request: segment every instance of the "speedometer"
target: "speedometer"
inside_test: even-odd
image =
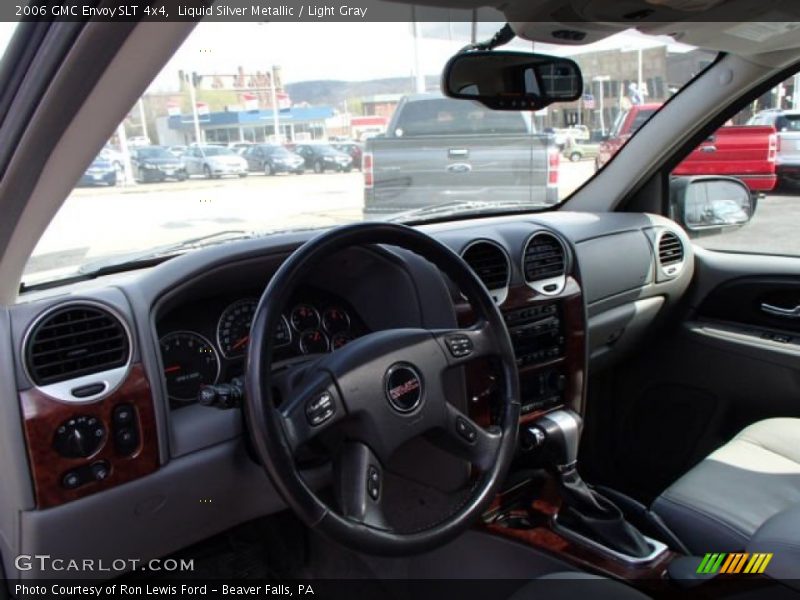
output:
[[[257,303],[255,299],[248,298],[233,303],[224,310],[218,322],[216,335],[219,349],[226,358],[231,358],[243,355],[246,351],[249,340],[250,328]]]
[[[221,352],[228,359],[239,357],[245,354],[249,341],[250,329],[258,301],[253,298],[246,298],[233,303],[224,310],[217,324],[217,342]],[[275,347],[285,346],[291,342],[291,331],[286,318],[282,316],[273,338]]]
[[[160,346],[168,395],[173,400],[179,402],[190,402],[196,399],[197,394],[202,386],[216,383],[220,369],[220,364],[218,355],[212,344],[204,337],[196,333],[188,331],[177,331],[164,336],[160,341]]]

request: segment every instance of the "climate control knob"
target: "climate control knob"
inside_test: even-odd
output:
[[[100,420],[95,417],[83,415],[75,417],[62,423],[56,430],[53,444],[56,451],[62,456],[68,458],[84,458],[92,455],[101,447],[105,437],[105,428]]]

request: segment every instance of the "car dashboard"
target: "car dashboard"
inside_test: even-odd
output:
[[[245,373],[250,321],[272,274],[312,233],[302,231],[236,242],[194,251],[149,268],[24,294],[18,304],[0,313],[10,335],[0,348],[0,382],[6,400],[0,408],[7,490],[0,501],[15,507],[13,520],[0,522],[3,557],[42,551],[59,555],[160,557],[242,522],[283,508],[282,501],[248,451],[242,411],[213,409],[196,402],[202,387],[230,382]],[[495,299],[513,342],[520,379],[523,424],[561,405],[584,412],[588,371],[613,367],[675,308],[692,278],[693,258],[689,239],[671,220],[644,214],[552,213],[521,217],[502,217],[457,221],[420,227],[464,258]],[[273,337],[275,360],[285,365],[340,348],[359,336],[394,328],[467,326],[474,318],[469,302],[436,267],[411,252],[391,247],[352,247],[318,264],[294,294]],[[451,386],[476,424],[492,423],[496,380],[491,361],[482,360],[460,368]],[[325,464],[309,463],[308,485],[323,486],[329,473]],[[8,577],[36,578],[43,575],[35,570],[19,572],[7,560]]]

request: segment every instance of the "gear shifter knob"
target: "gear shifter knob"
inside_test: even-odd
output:
[[[561,409],[546,414],[538,419],[533,425],[544,434],[545,442],[543,446],[554,466],[562,472],[575,468],[577,462],[579,445],[583,422],[581,417],[574,411],[566,409]]]

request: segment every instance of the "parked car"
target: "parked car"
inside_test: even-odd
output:
[[[777,136],[773,126],[727,126],[719,129],[696,148],[674,171],[674,175],[722,175],[736,177],[745,183],[753,193],[762,193],[773,190],[777,182],[776,164]],[[596,160],[596,167],[600,168],[607,163],[632,135],[657,112],[662,104],[644,104],[635,106],[619,115],[608,138],[601,144]]]
[[[438,202],[446,203],[479,197],[484,200],[501,199],[504,204],[518,204],[522,206],[555,204],[558,200],[558,174],[559,156],[551,134],[532,134],[529,122],[522,112],[495,112],[474,101],[446,98],[438,94],[419,94],[404,97],[397,106],[385,136],[367,140],[364,158],[365,200],[364,214],[368,217],[411,210]]]
[[[279,145],[267,144],[259,144],[247,147],[242,154],[247,163],[249,171],[263,172],[268,175],[274,175],[278,173],[290,173],[301,174],[305,172],[305,162],[304,158]]]
[[[788,182],[796,184],[800,183],[800,110],[780,110],[774,109],[758,112],[748,121],[748,125],[773,126],[777,132],[776,173],[780,183]]]
[[[255,145],[253,142],[242,141],[238,142],[232,142],[228,144],[228,148],[232,149],[235,152],[240,155],[247,149]]]
[[[184,168],[188,176],[197,175],[202,175],[208,178],[219,178],[226,175],[236,175],[243,178],[248,174],[246,161],[232,150],[224,146],[214,145],[198,145],[191,145],[182,157]]]
[[[131,153],[131,162],[134,176],[137,181],[146,182],[161,181],[172,179],[182,181],[188,178],[182,161],[171,153],[166,148],[159,146],[145,146],[134,149]]]
[[[555,140],[556,145],[562,150],[572,142],[589,142],[591,135],[589,128],[584,125],[577,125],[566,128],[556,128],[552,130]]]
[[[116,186],[117,182],[117,170],[114,164],[106,158],[98,155],[93,161],[78,182],[81,185],[93,186],[100,185]]]
[[[152,144],[149,138],[145,136],[132,136],[127,139],[128,146],[132,147],[139,147],[148,146]]]
[[[316,144],[296,144],[294,152],[302,157],[305,162],[305,167],[313,169],[315,173],[322,173],[327,170],[334,170],[340,172],[347,172],[351,171],[353,164],[353,159],[348,155],[336,149],[332,146],[328,144],[314,143]]]
[[[363,146],[356,142],[349,140],[344,141],[338,141],[330,144],[336,149],[349,155],[353,161],[353,167],[361,170],[362,168]]]
[[[120,175],[123,172],[124,158],[121,152],[111,146],[105,146],[98,154],[99,157],[112,163]]]
[[[562,152],[563,156],[574,162],[586,159],[592,159],[596,158],[599,152],[600,145],[598,144],[576,142],[566,146]]]
[[[166,147],[170,153],[179,158],[183,156],[187,150],[187,146],[183,145],[174,145]]]

